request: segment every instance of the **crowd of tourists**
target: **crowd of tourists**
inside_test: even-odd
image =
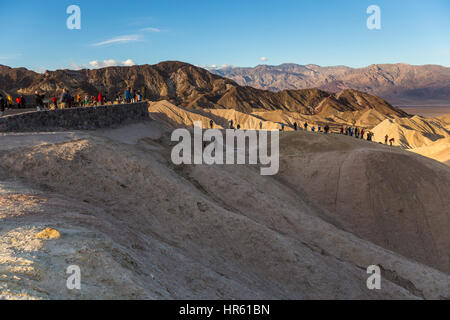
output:
[[[87,107],[98,106],[108,104],[114,104],[129,103],[142,102],[145,98],[141,91],[137,91],[130,88],[127,88],[123,95],[119,94],[115,95],[113,99],[109,99],[107,96],[100,92],[96,95],[86,95],[78,94],[72,95],[68,89],[63,89],[62,93],[58,96],[50,95],[50,96],[37,90],[35,91],[34,98],[27,102],[26,98],[22,95],[21,95],[14,99],[11,95],[6,95],[0,94],[0,116],[4,116],[6,109],[19,109],[34,108],[38,111],[42,111],[47,109],[52,110],[79,107]]]
[[[339,134],[345,135],[359,139],[365,139],[368,141],[373,141],[374,137],[374,133],[370,131],[363,128],[353,127],[349,127],[341,126],[339,129]],[[309,125],[306,121],[303,125],[303,130],[308,131],[322,133],[327,134],[331,132],[328,124],[321,126],[320,124],[316,125]],[[285,131],[285,127],[291,127],[296,131],[301,129],[297,122],[295,122],[291,125],[280,122],[280,131]],[[388,134],[385,137],[385,144],[392,146],[395,141],[395,138],[389,138]],[[231,120],[229,123],[229,129],[240,129],[240,125]],[[259,124],[259,129],[262,130],[263,128],[263,123],[261,120]],[[213,126],[213,122],[211,119],[210,123],[211,129]]]

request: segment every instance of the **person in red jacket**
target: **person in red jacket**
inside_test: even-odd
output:
[[[52,97],[53,106],[51,108],[52,110],[56,110],[57,108],[57,101],[56,97]]]
[[[99,93],[98,98],[98,102],[100,106],[103,102],[103,97],[101,93]]]
[[[21,105],[21,101],[20,97],[18,97],[16,98],[17,108],[20,109]]]

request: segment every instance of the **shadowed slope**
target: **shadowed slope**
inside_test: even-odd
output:
[[[330,217],[341,224],[346,229],[365,239],[410,258],[432,266],[448,273],[450,269],[449,254],[450,235],[446,230],[450,230],[450,200],[448,196],[450,192],[450,168],[435,161],[399,149],[395,149],[344,136],[334,135],[328,136],[301,132],[303,133],[286,133],[281,142],[280,179],[293,188],[307,194],[314,203],[324,209]]]

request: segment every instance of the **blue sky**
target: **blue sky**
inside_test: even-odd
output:
[[[0,2],[0,64],[16,67],[23,66],[37,71],[81,67],[95,67],[111,64],[153,64],[167,60],[179,60],[201,66],[221,65],[252,66],[264,63],[274,65],[289,62],[303,64],[363,66],[378,63],[440,64],[450,67],[450,1],[446,0],[314,0],[239,0],[142,0],[138,1],[94,0],[17,0]],[[70,5],[78,5],[81,9],[81,30],[69,30],[66,26],[67,15],[66,8]],[[367,7],[374,4],[381,8],[381,30],[370,30],[366,27]]]

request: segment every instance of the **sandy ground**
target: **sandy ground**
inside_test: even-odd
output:
[[[36,133],[31,135],[7,134],[1,136],[0,163],[0,298],[12,299],[259,299],[449,299],[449,208],[450,176],[448,167],[416,154],[342,136],[295,132],[282,134],[280,174],[274,177],[260,176],[258,167],[243,165],[219,166],[174,166],[170,160],[170,129],[162,123],[153,121],[93,132]],[[382,266],[382,290],[368,290],[366,267],[373,264]],[[69,290],[66,286],[68,265],[79,265],[83,281],[81,290]]]
[[[85,138],[89,135],[81,132],[50,132],[48,133],[0,133],[0,150],[11,150],[16,148],[20,148],[36,146],[40,146],[50,144],[55,144],[62,143],[68,141]]]

